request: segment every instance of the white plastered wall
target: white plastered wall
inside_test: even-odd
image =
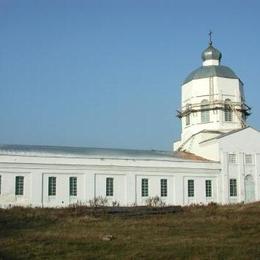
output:
[[[187,200],[187,196],[185,180],[187,177],[196,179],[196,185],[203,184],[207,178],[211,178],[215,181],[220,171],[220,164],[212,162],[185,161],[181,160],[174,161],[146,160],[102,159],[60,158],[29,157],[24,156],[9,156],[0,156],[0,174],[2,178],[0,201],[0,205],[4,207],[16,205],[46,207],[63,207],[75,203],[86,204],[95,197],[101,196],[106,198],[106,178],[111,176],[114,180],[114,193],[112,197],[108,197],[109,204],[116,200],[122,206],[141,205],[145,205],[147,198],[141,197],[141,178],[149,178],[149,197],[160,196],[160,179],[167,179],[167,197],[161,197],[162,201],[169,205],[184,205],[190,203],[207,203],[205,196],[205,189],[196,187],[196,195],[192,202]],[[25,175],[24,191],[24,195],[19,197],[15,196],[15,176]],[[69,197],[69,177],[78,177],[78,191],[76,197]],[[48,191],[48,177],[56,177],[56,196],[49,196]],[[212,200],[217,202],[217,196],[213,195]]]
[[[186,109],[186,104],[200,104],[202,100],[206,99],[210,101],[224,101],[225,99],[229,99],[233,102],[241,102],[241,99],[244,99],[243,93],[243,86],[241,82],[237,79],[233,79],[217,77],[213,77],[207,78],[193,80],[182,86],[182,112]],[[232,122],[224,122],[224,112],[221,110],[212,110],[209,112],[210,120],[208,123],[201,123],[201,112],[195,112],[191,113],[190,118],[190,125],[186,125],[186,119],[184,116],[182,119],[182,131],[181,142],[185,142],[190,136],[201,131],[205,129],[210,130],[218,130],[227,132],[231,130],[241,128],[241,123],[239,118],[234,113]]]

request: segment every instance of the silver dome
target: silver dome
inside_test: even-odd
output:
[[[201,57],[203,61],[208,60],[218,60],[220,61],[222,57],[222,56],[221,52],[217,49],[215,48],[210,44],[208,48],[203,51]]]

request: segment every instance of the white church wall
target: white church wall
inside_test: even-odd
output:
[[[216,178],[220,167],[218,163],[183,161],[170,162],[164,161],[141,161],[129,162],[129,160],[121,160],[120,166],[117,166],[118,160],[106,160],[107,165],[102,166],[98,165],[81,166],[70,164],[47,164],[43,165],[41,158],[37,158],[42,164],[36,164],[35,159],[33,164],[17,164],[13,162],[15,156],[10,156],[11,163],[0,164],[1,185],[0,204],[1,207],[12,205],[55,207],[63,207],[74,203],[87,204],[92,198],[100,196],[107,197],[110,204],[115,200],[122,206],[141,205],[145,205],[147,197],[143,197],[141,193],[141,179],[146,177],[149,181],[149,190],[148,197],[152,197],[159,196],[168,205],[184,205],[186,202],[184,188],[184,179],[187,174],[197,180],[195,185],[199,185],[199,182],[204,183],[205,178]],[[24,183],[24,194],[21,196],[15,196],[15,176],[25,176]],[[69,191],[69,177],[77,177],[77,196],[70,196]],[[113,178],[113,196],[106,196],[106,178]],[[56,177],[56,191],[55,195],[49,195],[49,177]],[[161,197],[161,179],[167,179],[167,197]],[[203,200],[203,194],[197,196],[192,203],[201,203]],[[90,163],[91,160],[86,159],[84,163]],[[45,161],[52,161],[50,157]],[[196,190],[201,189],[196,186]],[[214,195],[213,200],[217,200]],[[19,157],[20,162],[23,160]]]
[[[219,135],[219,132],[218,134],[214,133],[206,133],[202,132],[197,134],[190,138],[187,142],[180,146],[176,146],[179,148],[183,151],[187,151],[188,152],[193,153],[209,160],[218,161],[220,160],[219,155],[219,143],[214,140],[210,142],[201,143],[203,142],[203,141],[208,139],[213,138]]]
[[[29,205],[30,203],[31,193],[31,189],[29,188],[31,185],[31,176],[29,172],[25,172],[18,170],[19,171],[11,170],[0,170],[1,180],[2,183],[5,183],[5,185],[1,185],[0,205],[12,206],[13,205]],[[16,195],[16,189],[15,185],[16,181],[16,176],[20,176],[24,177],[24,187],[27,187],[27,189],[24,188],[24,190],[23,195]]]
[[[48,171],[45,170],[42,174],[42,181],[41,183],[43,188],[42,197],[42,202],[43,206],[51,207],[56,206],[67,206],[71,204],[78,203],[83,203],[85,202],[84,193],[84,177],[83,173],[77,173],[73,171],[69,172],[67,170],[61,171],[56,171],[52,170]],[[76,177],[77,179],[77,195],[75,196],[70,196],[69,191],[69,178],[71,177]],[[53,195],[49,195],[48,187],[49,181],[49,177],[56,177],[56,195],[52,196]]]
[[[225,99],[229,99],[233,102],[241,102],[241,97],[243,97],[243,87],[238,79],[234,79],[218,77],[214,77],[210,78],[206,78],[194,80],[187,83],[182,86],[182,112],[186,109],[187,104],[198,105],[205,99],[209,101],[224,101]],[[194,134],[199,132],[204,129],[213,130],[218,130],[229,131],[234,129],[241,128],[240,118],[237,114],[233,113],[233,117],[231,122],[226,122],[224,119],[224,110],[210,110],[209,115],[210,121],[207,123],[201,123],[201,112],[195,112],[191,113],[190,118],[190,124],[186,126],[186,117],[181,118],[182,124],[182,143]]]
[[[116,174],[109,171],[110,172],[106,172],[95,174],[95,196],[93,197],[98,197],[107,198],[109,204],[112,205],[113,202],[117,202],[121,205],[126,205],[127,203],[127,196],[126,198],[127,192],[126,193],[127,189],[126,175],[124,174]],[[111,196],[107,196],[106,193],[106,179],[108,178],[112,178],[113,182],[113,195]]]
[[[219,143],[217,142],[211,142],[206,144],[198,144],[197,149],[196,151],[195,149],[191,152],[196,153],[200,156],[209,160],[218,161],[220,160],[219,153]]]
[[[139,205],[147,205],[147,199],[157,197],[158,195],[164,204],[168,205],[176,205],[176,198],[174,186],[175,186],[175,176],[171,175],[168,174],[170,173],[166,173],[160,172],[162,173],[150,173],[142,174],[140,173],[136,175],[136,203]],[[148,196],[142,196],[142,179],[148,179]],[[161,179],[167,180],[167,196],[161,196]]]
[[[216,93],[218,96],[218,100],[222,100],[223,101],[227,98],[228,98],[235,102],[241,102],[240,83],[238,79],[231,79],[227,78],[215,77],[215,83],[214,83],[216,87]]]
[[[256,196],[257,200],[260,200],[260,153],[256,153],[255,156],[255,170],[256,186]]]
[[[260,143],[260,133],[257,131],[249,127],[238,132],[231,134],[219,139],[220,149],[222,152],[222,157],[221,161],[222,167],[222,174],[227,176],[226,181],[228,186],[226,192],[227,196],[223,200],[224,203],[233,203],[246,201],[245,180],[247,176],[251,176],[254,183],[254,200],[260,200],[259,193],[260,180],[259,173],[260,169],[259,165]],[[237,196],[230,196],[230,191],[229,182],[231,178],[236,179],[237,181]],[[232,162],[229,158],[229,156],[234,157]]]
[[[249,154],[252,153],[259,153],[260,151],[260,132],[250,127],[249,127],[242,130],[232,134],[228,135],[223,138],[219,139],[220,146],[223,150],[231,152],[242,151]]]

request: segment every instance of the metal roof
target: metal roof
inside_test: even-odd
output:
[[[203,158],[189,153],[179,152],[164,151],[152,150],[145,150],[123,149],[98,148],[86,147],[78,147],[56,146],[30,145],[0,145],[0,155],[7,155],[30,156],[57,157],[87,158],[98,159],[123,159],[156,160],[179,161],[187,160],[192,161],[209,161]]]
[[[196,69],[189,74],[184,81],[183,84],[185,84],[193,80],[198,79],[213,77],[215,76],[219,77],[235,79],[241,80],[239,78],[229,67],[221,65],[212,65],[210,66],[202,66]]]
[[[215,60],[219,60],[220,61],[222,57],[222,55],[220,51],[212,46],[211,44],[208,48],[203,51],[201,57],[203,61],[207,60],[211,60],[211,59]]]

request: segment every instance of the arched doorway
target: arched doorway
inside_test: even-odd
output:
[[[245,178],[245,202],[251,202],[255,201],[255,189],[254,180],[252,175],[247,175]]]

